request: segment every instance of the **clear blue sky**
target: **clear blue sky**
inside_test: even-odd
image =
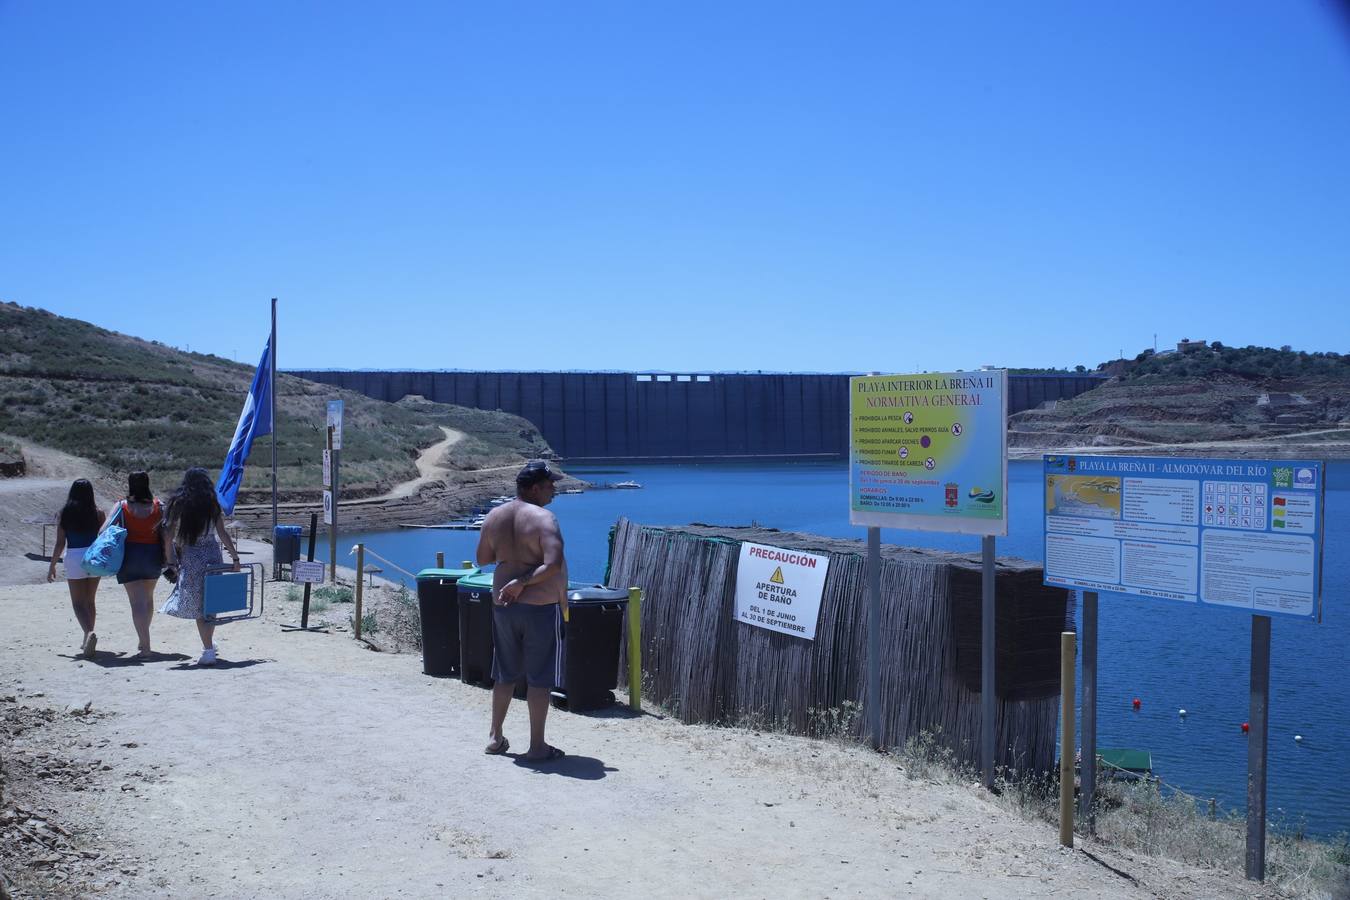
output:
[[[1088,364],[1188,337],[1316,350],[1350,349],[1350,33],[1327,2],[935,3],[121,3],[0,0],[0,297],[178,346],[254,361],[266,337],[269,297],[280,297],[281,367],[889,371]]]

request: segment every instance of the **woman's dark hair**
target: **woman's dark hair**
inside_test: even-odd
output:
[[[67,500],[58,517],[58,523],[68,534],[72,532],[94,532],[98,530],[98,511],[91,482],[86,479],[77,479],[71,485]]]
[[[205,469],[194,466],[185,472],[182,483],[174,492],[168,502],[166,519],[171,529],[170,538],[184,545],[195,544],[209,529],[220,509],[214,486]]]
[[[140,502],[152,502],[154,498],[151,492],[148,473],[141,471],[129,473],[127,499]]]

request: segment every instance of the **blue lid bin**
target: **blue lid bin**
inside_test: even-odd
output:
[[[300,545],[303,532],[302,526],[292,525],[278,525],[274,527],[273,538],[273,565],[289,565],[300,558]]]
[[[451,677],[460,673],[459,620],[457,585],[461,579],[478,574],[480,570],[475,567],[464,569],[427,568],[422,570],[416,575],[422,638],[422,646],[424,673],[434,677]]]

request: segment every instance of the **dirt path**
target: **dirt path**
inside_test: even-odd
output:
[[[687,726],[653,714],[550,715],[550,738],[570,754],[562,763],[532,769],[513,757],[484,756],[488,692],[421,674],[418,657],[373,653],[340,631],[327,634],[281,631],[299,613],[280,585],[269,585],[267,620],[222,626],[217,636],[224,665],[206,670],[191,664],[199,647],[192,623],[157,616],[152,634],[163,656],[143,664],[127,658],[135,643],[123,594],[113,583],[99,590],[99,655],[93,663],[73,658],[76,635],[64,584],[0,587],[0,714],[28,725],[3,749],[11,776],[6,799],[70,832],[70,863],[13,862],[17,896],[198,897],[618,897],[832,896],[1033,897],[1259,896],[1240,879],[1091,848],[1095,855],[1130,875],[1123,878],[1082,852],[1059,849],[1053,828],[1014,816],[970,784],[926,784],[899,772],[895,758],[824,742],[737,730]],[[517,749],[526,743],[523,708],[514,707],[506,731]],[[338,604],[327,615],[341,623],[351,607]]]
[[[369,499],[378,500],[397,499],[413,495],[425,485],[444,478],[452,472],[440,463],[446,451],[465,437],[463,433],[444,426],[440,426],[445,435],[445,439],[427,448],[420,453],[416,463],[419,473],[418,477],[402,483],[383,496]]]
[[[83,476],[94,482],[97,503],[106,510],[119,495],[119,484],[98,466],[87,460],[20,439],[8,438],[21,446],[29,474],[18,478],[0,478],[0,565],[0,585],[41,582],[45,577],[47,563],[40,558],[50,553],[55,537],[55,528],[47,528],[44,549],[43,530],[39,522],[52,522],[65,501],[72,481]]]

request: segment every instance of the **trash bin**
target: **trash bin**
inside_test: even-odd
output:
[[[569,711],[577,712],[601,708],[614,703],[613,689],[617,687],[620,648],[628,596],[627,589],[612,589],[599,585],[569,586],[568,599],[569,614],[565,629],[563,672],[563,683],[554,694],[561,694]]]
[[[460,676],[463,682],[491,688],[494,683],[491,673],[494,647],[492,625],[493,620],[492,573],[485,572],[462,578],[458,584],[459,598]],[[526,683],[523,678],[515,687],[514,697],[522,699],[526,696]],[[569,591],[587,587],[576,582],[569,582]]]
[[[458,602],[459,672],[461,680],[466,683],[488,686],[492,684],[491,669],[493,650],[492,621],[492,573],[480,572],[460,579],[457,586]]]
[[[460,673],[460,658],[459,621],[457,584],[465,577],[479,574],[478,568],[456,569],[429,568],[420,571],[416,577],[422,635],[424,674],[436,677],[452,676]]]
[[[289,565],[300,558],[300,546],[303,530],[301,526],[293,525],[278,525],[274,527],[273,542],[273,565]]]

